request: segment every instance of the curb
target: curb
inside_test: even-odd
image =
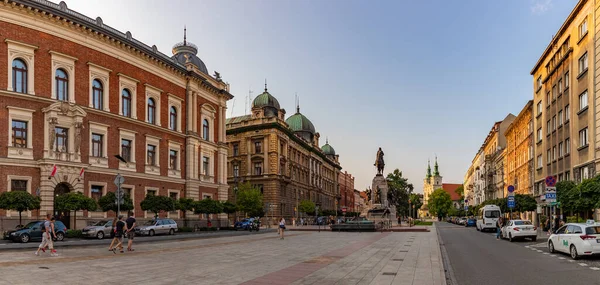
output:
[[[135,243],[142,243],[165,242],[181,241],[197,239],[207,239],[227,237],[241,236],[248,235],[263,234],[275,232],[275,230],[265,229],[255,233],[246,232],[242,232],[243,234],[222,235],[214,234],[188,234],[178,235],[174,238],[168,239],[149,239],[137,237],[135,240]],[[54,242],[54,247],[59,248],[91,247],[100,246],[108,246],[113,239],[108,238],[101,240],[93,239],[89,239],[89,241],[101,241],[91,243],[81,244],[64,242]],[[30,242],[31,246],[22,247],[16,248],[4,248],[0,247],[0,252],[7,251],[19,251],[35,249],[39,246],[37,242]],[[84,239],[77,241],[82,241],[86,239]]]
[[[460,284],[457,281],[449,259],[448,254],[446,250],[445,245],[441,236],[439,228],[435,222],[436,231],[438,238],[438,240],[442,257],[442,261],[445,273],[446,280],[446,284],[451,285],[456,285]]]

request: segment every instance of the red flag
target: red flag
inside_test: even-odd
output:
[[[57,171],[57,166],[55,165],[53,165],[51,172],[51,173],[48,179],[49,179],[55,176],[55,175]]]
[[[79,178],[83,178],[82,177],[85,171],[84,168],[81,168],[80,175],[79,173]]]

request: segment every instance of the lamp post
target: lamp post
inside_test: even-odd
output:
[[[117,211],[117,216],[121,215],[120,214],[120,206],[122,202],[123,194],[122,190],[121,185],[124,181],[124,178],[118,172],[117,176],[114,181],[117,187],[116,197]],[[113,156],[122,162],[127,163],[127,162],[122,156],[117,154]],[[135,204],[134,206],[134,211],[135,209]]]
[[[316,204],[315,210],[315,214],[317,218],[316,220],[317,222],[318,228],[318,232],[320,232],[320,225],[318,217],[319,219],[319,209],[321,205],[320,201],[319,203],[318,201]]]

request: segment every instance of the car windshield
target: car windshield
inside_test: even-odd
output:
[[[600,226],[595,226],[591,227],[587,227],[586,230],[586,234],[600,234]]]
[[[155,225],[156,221],[154,220],[150,220],[145,223],[142,225],[150,226]]]
[[[22,228],[31,228],[39,223],[40,222],[31,222],[29,223]]]
[[[533,224],[529,221],[514,221],[514,224],[517,225],[531,225]]]
[[[107,221],[98,221],[98,222],[93,225],[96,226],[103,226],[107,224],[109,222]]]
[[[494,210],[492,211],[485,211],[485,218],[499,218],[500,216],[500,211]]]

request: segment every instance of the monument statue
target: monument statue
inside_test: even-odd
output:
[[[384,153],[381,148],[380,146],[378,152],[377,150],[376,158],[374,166],[378,167],[377,168],[377,175],[383,175],[384,167],[385,166],[384,159]]]

